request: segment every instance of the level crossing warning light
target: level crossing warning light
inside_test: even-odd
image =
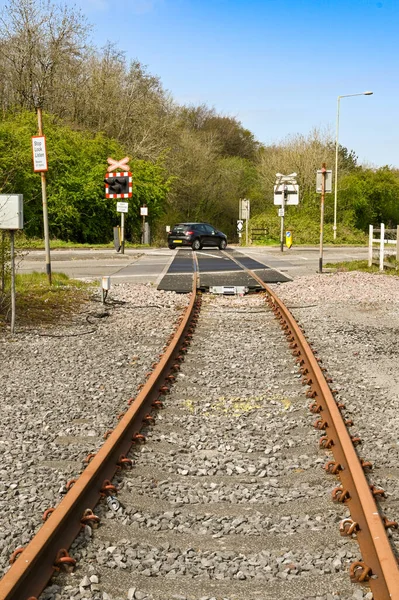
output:
[[[132,172],[112,172],[110,173],[106,173],[104,180],[105,186],[105,194],[106,198],[112,198],[116,199],[123,198],[128,198],[132,197]]]

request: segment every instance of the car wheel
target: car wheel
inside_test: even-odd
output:
[[[221,240],[219,244],[219,248],[220,250],[224,250],[226,248],[227,244],[226,240]]]
[[[168,245],[169,249],[173,249],[172,250],[176,248],[176,246],[174,245]]]
[[[201,244],[199,239],[195,239],[192,244],[192,249],[195,251],[197,251],[201,249]]]

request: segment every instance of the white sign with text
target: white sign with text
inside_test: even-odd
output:
[[[33,136],[32,140],[33,162],[34,172],[43,172],[48,170],[46,148],[46,141],[45,136]]]

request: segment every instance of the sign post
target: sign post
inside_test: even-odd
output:
[[[109,157],[107,161],[109,165],[104,181],[106,185],[106,198],[128,198],[132,197],[132,175],[128,164],[129,160],[129,156],[118,161]],[[125,215],[128,211],[128,202],[117,202],[117,212],[121,213],[120,240],[120,250],[121,254],[124,254],[125,242]],[[120,209],[123,204],[124,208]]]
[[[140,214],[142,217],[142,244],[146,243],[145,242],[145,217],[148,216],[148,208],[144,203],[144,205],[140,207]]]
[[[249,245],[249,229],[250,207],[250,200],[248,199],[240,199],[239,210],[239,219],[240,221],[244,221],[245,219],[246,239],[246,245]],[[240,233],[239,231],[239,236],[241,240],[241,237]]]
[[[23,229],[23,195],[19,194],[13,194],[9,195],[0,195],[0,230],[9,230],[10,234],[10,250],[11,272],[11,334],[14,334],[15,326],[16,309],[15,288],[15,230]]]
[[[45,174],[48,169],[46,147],[46,140],[43,134],[42,115],[42,111],[40,107],[37,108],[38,126],[38,131],[39,135],[32,137],[33,162],[34,172],[40,172],[41,178],[42,195],[43,217],[43,222],[46,262],[46,271],[50,286],[51,284],[51,268],[50,247],[49,236],[48,213],[46,187],[46,176]]]
[[[332,171],[327,171],[325,162],[322,165],[322,169],[317,171],[316,180],[316,192],[321,194],[320,217],[320,239],[319,262],[319,273],[323,273],[323,246],[324,224],[324,215],[325,193],[327,192],[331,193],[332,189]]]
[[[281,252],[284,252],[284,228],[285,206],[288,205],[294,205],[299,203],[299,189],[296,180],[297,174],[293,173],[289,175],[284,175],[280,173],[276,173],[276,183],[274,187],[274,205],[282,205],[277,214],[281,217],[280,238],[280,244]]]
[[[125,236],[125,214],[128,213],[128,206],[129,206],[127,202],[117,202],[117,212],[121,213],[121,229],[120,227],[121,235],[121,244],[120,249],[122,254],[124,254]]]

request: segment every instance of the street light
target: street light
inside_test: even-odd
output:
[[[367,91],[365,92],[338,96],[337,101],[337,110],[336,131],[335,154],[335,172],[334,195],[334,217],[333,234],[334,240],[336,239],[337,221],[337,201],[338,179],[338,153],[339,145],[338,141],[339,135],[339,125],[340,103],[341,98],[357,96],[366,95],[366,96],[373,95],[373,91]]]

